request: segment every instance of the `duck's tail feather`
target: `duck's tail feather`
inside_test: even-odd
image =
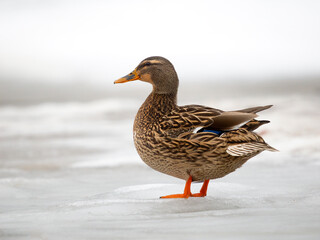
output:
[[[261,152],[265,150],[276,152],[278,150],[263,142],[246,142],[248,143],[243,143],[235,144],[228,146],[226,152],[232,156],[235,156],[239,157],[240,156],[244,156]]]
[[[269,145],[268,144],[268,148],[266,150],[273,152],[279,152],[279,150],[274,148]]]

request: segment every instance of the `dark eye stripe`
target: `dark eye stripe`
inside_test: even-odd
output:
[[[152,63],[150,62],[145,62],[147,63],[143,63],[140,67],[139,65],[139,69],[144,68],[146,66],[156,65],[160,65],[162,63],[158,62],[154,62]]]
[[[143,64],[142,63],[141,68],[142,68],[146,66],[148,66],[153,65],[149,62],[147,62]]]

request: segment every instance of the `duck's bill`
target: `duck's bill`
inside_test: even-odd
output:
[[[131,81],[138,80],[140,78],[138,74],[137,75],[136,70],[134,70],[134,71],[127,75],[115,81],[114,80],[114,84],[121,83],[123,83]]]

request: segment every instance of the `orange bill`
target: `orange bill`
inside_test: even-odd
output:
[[[134,71],[127,75],[115,81],[114,80],[114,84],[119,83],[123,83],[131,81],[138,80],[140,78],[135,69]]]

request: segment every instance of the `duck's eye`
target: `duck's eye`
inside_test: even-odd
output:
[[[143,65],[145,66],[150,66],[151,64],[152,63],[148,62]]]

